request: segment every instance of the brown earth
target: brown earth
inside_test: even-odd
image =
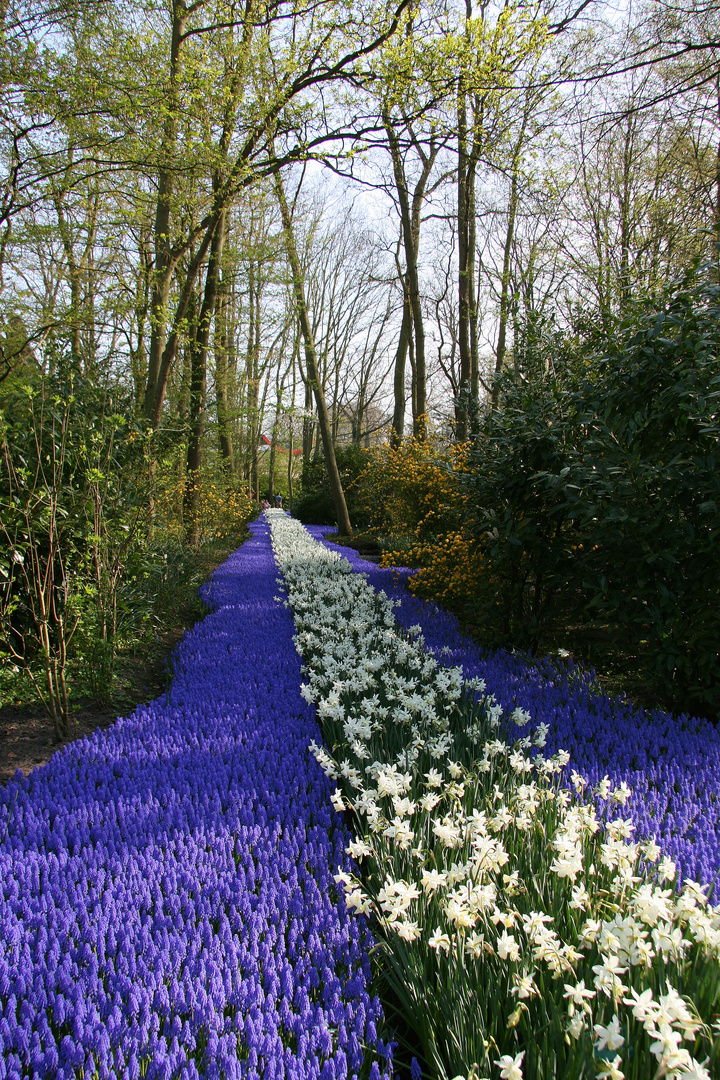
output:
[[[46,763],[60,747],[90,734],[96,730],[109,728],[118,717],[128,715],[140,703],[154,699],[165,690],[165,673],[164,662],[184,633],[184,627],[179,627],[165,632],[151,651],[122,658],[118,682],[123,690],[109,705],[99,705],[91,700],[83,700],[75,703],[71,719],[71,735],[60,744],[55,740],[52,721],[43,709],[30,704],[17,705],[9,704],[0,706],[0,786],[4,786],[18,768],[26,776],[34,769]]]

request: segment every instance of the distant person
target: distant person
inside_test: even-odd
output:
[[[283,500],[282,495],[278,493],[275,497],[276,508],[282,509]]]
[[[269,501],[266,498],[263,503],[263,510],[271,509]]]

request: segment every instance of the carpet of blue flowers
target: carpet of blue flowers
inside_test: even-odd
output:
[[[213,612],[185,636],[176,653],[171,692],[108,730],[69,746],[24,781],[19,774],[0,794],[0,1078],[109,1077],[299,1077],[345,1080],[369,1059],[375,1078],[387,1067],[376,1032],[380,1006],[368,994],[367,930],[338,902],[333,874],[347,862],[345,832],[329,801],[332,788],[309,753],[308,744],[319,735],[312,711],[300,696],[300,662],[292,645],[292,616],[272,598],[277,589],[266,524],[255,523],[250,540],[213,576],[204,596]]]

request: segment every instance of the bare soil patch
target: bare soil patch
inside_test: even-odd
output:
[[[121,716],[127,716],[140,703],[153,699],[166,690],[165,662],[186,629],[182,626],[165,631],[151,650],[121,658],[118,684],[123,688],[116,698],[108,704],[102,706],[91,700],[80,700],[74,704],[71,722],[71,735],[60,744],[55,740],[52,722],[42,707],[9,704],[0,706],[0,786],[4,786],[18,769],[26,776],[35,769],[47,763],[58,749],[96,731],[108,728]]]

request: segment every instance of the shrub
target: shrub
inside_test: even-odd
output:
[[[591,357],[582,344],[565,343],[554,364],[528,362],[533,340],[521,353],[523,364],[502,377],[500,406],[486,414],[469,445],[448,450],[431,441],[375,451],[357,484],[369,520],[388,537],[385,560],[420,568],[412,583],[414,592],[436,598],[483,629],[485,643],[517,646],[538,652],[549,629],[577,617],[588,630],[614,637],[615,647],[628,651],[655,693],[668,703],[714,715],[720,708],[720,473],[719,469],[720,313],[717,285],[691,278],[670,290],[654,308],[643,307],[615,329],[602,355]]]
[[[323,456],[304,462],[301,486],[301,493],[294,503],[293,512],[295,517],[308,524],[329,525],[336,524],[336,513]],[[365,522],[360,504],[355,495],[353,484],[364,468],[366,460],[366,451],[357,444],[339,444],[335,446],[336,459],[351,521],[354,527],[362,527]]]
[[[354,484],[363,519],[383,537],[383,565],[400,565],[418,568],[409,587],[419,595],[436,597],[463,614],[469,614],[485,581],[482,553],[469,532],[465,507],[466,500],[459,492],[456,476],[467,468],[467,446],[446,447],[439,439],[420,440],[406,439],[398,448],[387,445],[373,450],[368,456],[365,469]]]

